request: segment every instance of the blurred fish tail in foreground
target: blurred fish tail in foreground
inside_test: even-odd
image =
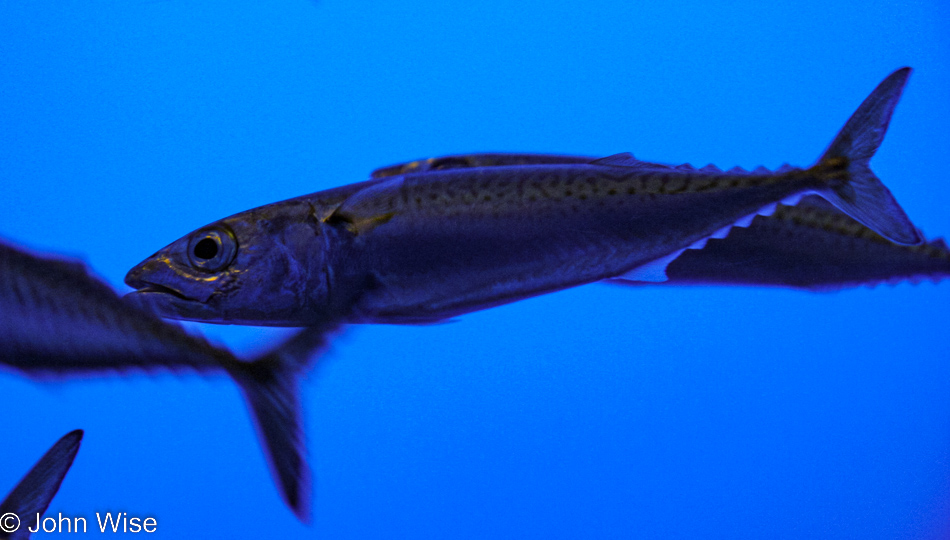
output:
[[[300,331],[280,345],[249,362],[232,361],[227,364],[228,371],[241,389],[268,460],[272,475],[278,485],[281,495],[301,521],[309,521],[311,486],[311,475],[307,460],[306,441],[302,428],[300,396],[300,380],[302,373],[312,367],[313,361],[328,345],[328,337],[340,327],[339,321],[327,321],[323,324],[312,326]]]
[[[202,337],[190,334],[176,324],[164,322],[148,311],[147,307],[122,300],[109,286],[92,276],[81,262],[36,255],[0,241],[0,362],[32,377],[61,377],[94,376],[113,371],[124,372],[131,369],[180,371],[189,370],[207,374],[225,372],[234,378],[244,394],[270,465],[283,497],[301,519],[307,519],[310,480],[300,422],[298,380],[300,373],[326,343],[326,335],[338,325],[332,322],[302,330],[283,344],[251,361],[242,361],[225,348],[214,346]]]

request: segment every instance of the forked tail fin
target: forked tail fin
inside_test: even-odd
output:
[[[922,243],[922,237],[889,191],[870,169],[869,162],[882,142],[888,127],[892,114],[912,70],[907,66],[894,72],[878,85],[853,114],[814,167],[819,174],[831,174],[846,167],[846,182],[832,182],[829,189],[822,192],[822,196],[843,211],[884,237],[898,244],[913,245]]]
[[[329,335],[338,327],[339,322],[303,329],[284,343],[255,360],[227,365],[227,369],[242,390],[273,477],[284,500],[302,522],[307,522],[309,518],[311,487],[311,476],[306,454],[306,444],[302,426],[300,400],[300,377],[310,366],[310,360],[326,347]]]

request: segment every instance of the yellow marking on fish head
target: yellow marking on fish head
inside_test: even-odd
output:
[[[139,290],[135,294],[161,315],[170,318],[208,322],[282,326],[306,325],[313,315],[300,307],[305,303],[316,304],[328,294],[328,275],[326,265],[327,227],[314,217],[330,218],[332,211],[320,212],[321,206],[300,200],[280,205],[269,205],[238,214],[203,227],[173,242],[132,269],[126,277],[126,283]]]

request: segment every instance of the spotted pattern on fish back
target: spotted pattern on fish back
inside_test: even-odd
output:
[[[817,177],[812,169],[806,170],[791,168],[776,173],[763,168],[750,172],[738,168],[725,172],[710,166],[698,170],[690,166],[671,167],[651,164],[651,167],[633,167],[551,166],[494,167],[405,176],[400,190],[376,201],[379,213],[406,211],[425,211],[451,215],[466,211],[477,205],[488,212],[501,212],[554,203],[561,207],[577,209],[616,204],[622,205],[633,198],[733,190]]]

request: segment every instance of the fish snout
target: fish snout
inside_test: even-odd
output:
[[[140,263],[129,270],[124,279],[125,284],[135,289],[141,289],[148,286],[148,282],[143,280],[143,276],[149,272],[148,267],[153,261],[150,259]]]
[[[140,293],[152,293],[175,296],[183,300],[205,303],[214,292],[220,276],[208,276],[196,275],[176,265],[166,256],[159,253],[132,268],[125,277],[125,283]]]

